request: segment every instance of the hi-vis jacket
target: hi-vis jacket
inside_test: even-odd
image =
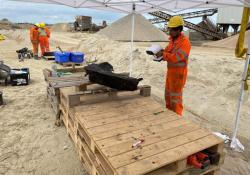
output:
[[[166,107],[181,116],[182,114],[183,109],[182,100],[182,94],[184,86],[186,82],[188,69],[187,68],[189,55],[190,53],[191,46],[188,38],[181,34],[178,38],[174,39],[170,38],[170,42],[169,44],[165,49],[163,53],[163,59],[168,62],[167,67],[168,67],[167,72],[165,90],[165,95]]]

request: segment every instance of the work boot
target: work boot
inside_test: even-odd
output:
[[[38,60],[38,58],[39,60],[38,55],[34,55],[34,59]]]

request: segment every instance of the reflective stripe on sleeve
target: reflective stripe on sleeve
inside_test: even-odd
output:
[[[182,93],[178,93],[170,92],[170,96],[182,96]]]
[[[171,103],[177,104],[178,103],[182,103],[182,100],[178,99],[171,99]]]
[[[188,58],[188,56],[182,49],[178,49],[177,53],[181,54],[184,58],[185,59],[187,60]]]
[[[184,62],[180,62],[176,63],[168,63],[168,67],[185,67],[188,65]]]
[[[177,59],[178,62],[182,61],[182,59],[180,55],[179,56],[178,51],[175,55]]]

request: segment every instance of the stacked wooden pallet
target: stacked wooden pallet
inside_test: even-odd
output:
[[[51,74],[52,74],[51,70],[47,69],[46,69],[42,72],[44,72],[44,77],[47,83],[47,97],[50,104],[55,114],[57,120],[59,118],[60,114],[59,103],[60,105],[60,93],[59,89],[63,87],[74,87],[77,89],[81,89],[83,85],[91,84],[84,76],[84,72],[81,72],[79,71],[83,69],[78,70],[74,69],[68,69],[58,70],[58,72],[73,72],[72,75],[65,76],[61,77],[52,77]]]
[[[57,62],[59,64],[63,66],[64,67],[70,67],[81,66],[84,64],[80,63],[68,62],[63,63]]]
[[[154,175],[195,174],[209,174],[214,175],[219,173],[219,169],[224,160],[223,146],[223,141],[204,129],[188,120],[179,117],[174,113],[165,109],[160,105],[149,97],[150,88],[148,86],[140,88],[140,95],[136,92],[112,92],[104,89],[103,93],[87,87],[85,92],[76,92],[74,88],[61,88],[60,93],[61,99],[60,108],[62,111],[62,119],[67,131],[75,146],[77,152],[83,165],[91,175]],[[221,154],[218,164],[210,166],[204,170],[197,170],[187,165],[187,157],[205,149]]]

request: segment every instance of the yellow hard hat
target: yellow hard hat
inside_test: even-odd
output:
[[[170,19],[168,23],[168,27],[171,28],[175,28],[180,26],[184,26],[184,21],[182,17],[180,16],[174,16],[171,18]]]
[[[41,22],[39,26],[42,28],[43,28],[47,25],[43,22]]]
[[[40,24],[38,23],[33,24],[37,27],[40,27]]]

